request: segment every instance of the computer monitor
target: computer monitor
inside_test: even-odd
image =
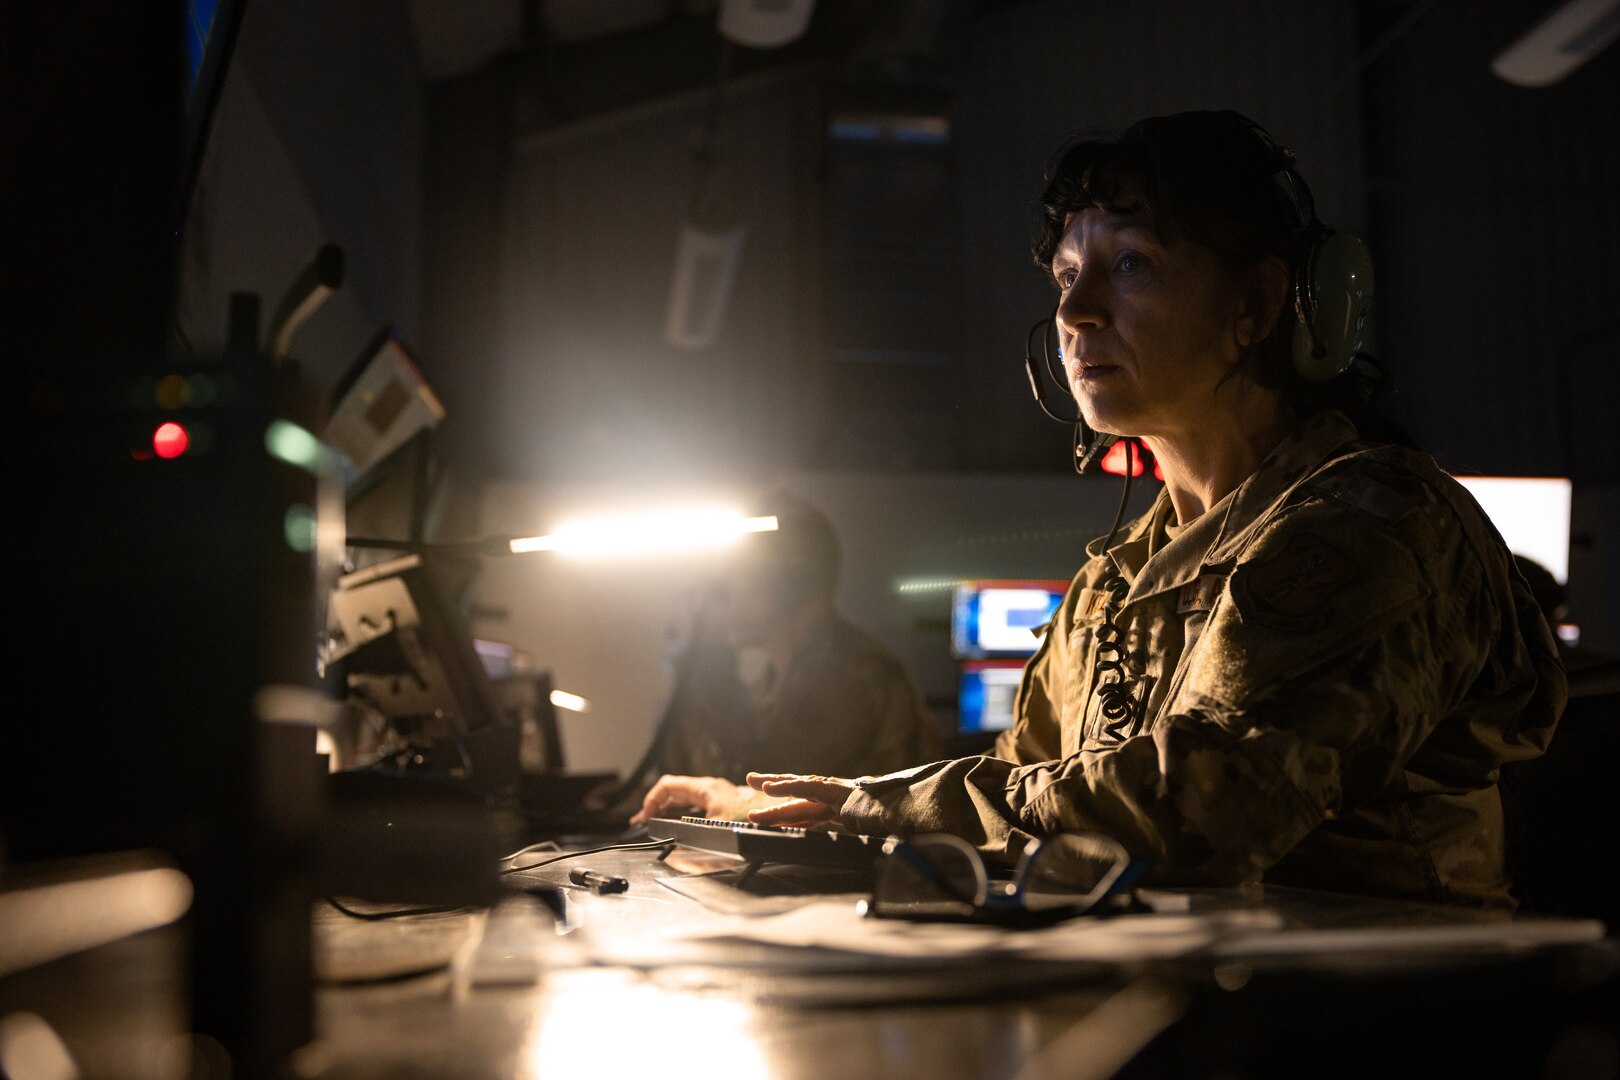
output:
[[[1521,477],[1471,477],[1457,476],[1457,480],[1474,496],[1513,553],[1531,559],[1545,567],[1561,585],[1568,582],[1572,483],[1565,478]]]
[[[177,228],[183,226],[185,205],[195,186],[210,128],[213,111],[219,99],[240,24],[243,0],[184,0],[184,77],[183,160],[180,179],[179,210],[175,223]]]
[[[1026,657],[1033,654],[1040,642],[1036,632],[1048,623],[1060,604],[1069,582],[1053,579],[964,580],[955,587],[952,610],[952,652],[957,658]]]
[[[962,666],[958,699],[958,733],[964,735],[1011,729],[1014,723],[1017,692],[1025,664],[1021,659],[967,660]]]
[[[342,577],[331,597],[329,621],[330,649],[327,663],[342,672],[343,688],[351,703],[383,717],[404,743],[421,749],[426,769],[466,774],[480,787],[498,787],[517,780],[517,739],[467,628],[456,609],[442,571],[420,554],[409,554]]]
[[[391,328],[385,328],[369,345],[336,386],[334,408],[322,437],[345,457],[355,470],[351,481],[364,477],[418,434],[436,427],[446,417],[446,410],[402,342]]]

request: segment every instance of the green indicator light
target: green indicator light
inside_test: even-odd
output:
[[[188,390],[189,404],[199,407],[204,407],[214,403],[219,393],[217,382],[211,377],[205,374],[192,375],[188,382]]]
[[[274,457],[318,475],[324,475],[330,472],[334,464],[334,455],[323,443],[312,434],[298,425],[282,420],[272,421],[266,431],[265,442],[267,451]]]
[[[307,554],[314,551],[317,543],[318,525],[316,514],[312,508],[304,504],[296,503],[288,508],[284,517],[284,534],[287,545],[296,552]]]

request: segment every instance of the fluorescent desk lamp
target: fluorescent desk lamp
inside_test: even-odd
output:
[[[527,537],[496,536],[454,543],[437,543],[380,538],[346,537],[343,545],[358,548],[375,548],[419,553],[505,555],[550,551],[571,556],[600,557],[648,555],[722,547],[750,533],[777,531],[779,527],[776,515],[750,517],[730,511],[688,510],[667,513],[579,520],[561,526],[551,534]]]
[[[750,533],[774,531],[779,527],[776,516],[746,517],[732,511],[698,510],[657,514],[591,519],[565,524],[549,535],[511,539],[508,543],[512,554],[547,551],[586,556],[636,555],[719,547]]]

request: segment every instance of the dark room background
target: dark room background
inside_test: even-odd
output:
[[[1620,344],[1619,51],[1611,48],[1551,87],[1515,87],[1492,74],[1491,59],[1556,6],[1548,0],[1155,0],[1127,4],[1064,0],[822,0],[804,38],[774,50],[722,49],[712,1],[249,0],[215,122],[188,233],[180,318],[195,343],[222,341],[227,294],[244,288],[276,296],[322,242],[338,242],[350,257],[348,283],[299,340],[300,358],[334,382],[381,326],[394,325],[447,405],[427,528],[438,539],[543,526],[534,518],[637,491],[743,492],[786,479],[826,504],[858,565],[841,598],[906,656],[931,694],[945,677],[937,615],[896,600],[895,574],[1069,574],[1085,539],[1104,530],[1118,492],[1111,481],[1067,474],[1067,432],[1034,410],[1021,367],[1025,330],[1052,302],[1026,252],[1045,157],[1067,134],[1185,108],[1237,108],[1294,149],[1324,218],[1369,240],[1379,272],[1375,348],[1397,375],[1391,410],[1454,473],[1572,478],[1571,615],[1592,644],[1617,645],[1620,438],[1614,420]],[[510,638],[641,730],[663,691],[661,665],[691,572],[647,567],[575,574],[499,567],[478,587],[479,633]],[[675,348],[663,332],[681,225],[745,230],[720,333],[706,349]],[[645,614],[641,637],[583,636],[598,653],[613,642],[650,674],[622,699],[578,649],[579,625],[619,624]]]

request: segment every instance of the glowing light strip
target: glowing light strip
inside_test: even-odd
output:
[[[962,580],[954,577],[938,577],[936,578],[903,578],[895,581],[893,587],[896,593],[902,595],[916,595],[952,591]]]
[[[508,545],[513,554],[548,551],[581,556],[614,556],[659,553],[721,546],[747,534],[778,530],[778,519],[774,516],[746,517],[738,513],[719,510],[690,510],[668,513],[594,519],[565,524],[549,535],[512,539]]]
[[[558,690],[552,690],[549,696],[550,703],[559,708],[577,712],[584,712],[589,710],[589,702],[584,698],[578,695]]]

